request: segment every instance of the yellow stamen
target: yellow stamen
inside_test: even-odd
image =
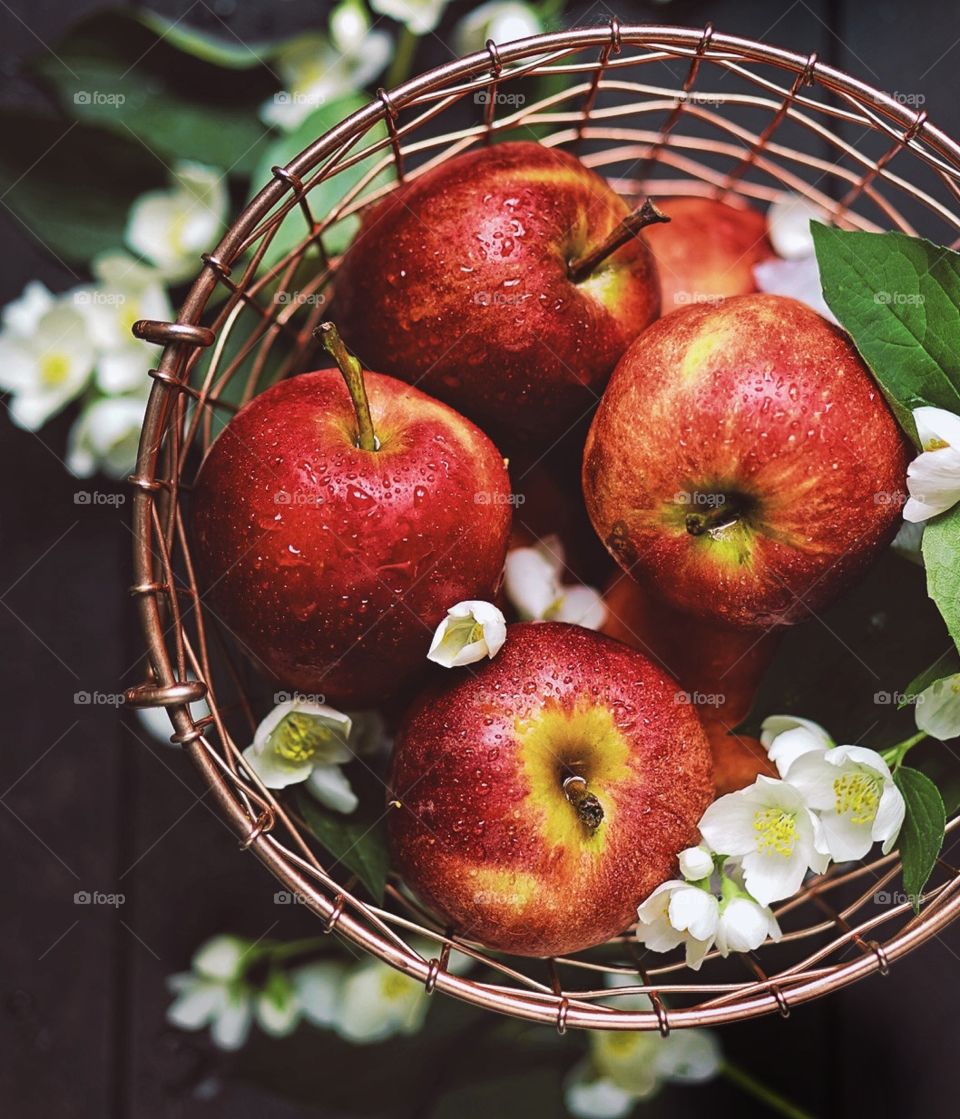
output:
[[[58,352],[44,354],[40,364],[40,376],[45,386],[52,387],[59,386],[69,374],[70,366],[69,358],[65,354]]]
[[[329,739],[330,729],[311,716],[295,712],[286,716],[270,737],[270,746],[282,757],[289,761],[297,763],[308,761],[316,754],[319,747]]]
[[[880,798],[881,778],[872,776],[862,771],[853,773],[844,774],[836,778],[833,784],[835,796],[835,810],[840,815],[849,814],[851,822],[858,825],[870,824],[875,818]]]
[[[758,851],[767,855],[775,854],[785,858],[791,858],[797,839],[796,816],[777,807],[768,807],[755,813],[754,820],[754,829],[757,834]]]

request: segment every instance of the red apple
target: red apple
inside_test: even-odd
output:
[[[215,610],[260,666],[284,684],[342,705],[372,706],[401,690],[424,668],[432,634],[450,606],[464,599],[493,599],[501,577],[510,520],[509,483],[504,463],[495,446],[481,431],[446,405],[397,380],[356,368],[350,392],[336,369],[303,374],[273,386],[243,408],[215,441],[201,466],[193,497],[194,554],[202,583]],[[363,381],[369,398],[369,416],[364,407]]]
[[[637,904],[676,870],[676,853],[697,840],[697,821],[711,799],[710,752],[693,708],[676,702],[677,684],[645,657],[618,642],[578,627],[556,623],[520,623],[510,626],[502,652],[475,672],[456,672],[421,698],[405,719],[395,746],[388,821],[394,864],[409,886],[464,937],[503,951],[538,956],[565,954],[605,941],[635,922]]]
[[[548,440],[561,434],[594,406],[615,364],[629,342],[659,314],[658,286],[650,252],[641,238],[626,232],[626,242],[582,275],[579,269],[613,236],[617,241],[629,208],[602,178],[567,153],[530,142],[509,142],[466,152],[403,184],[368,213],[336,276],[335,308],[345,339],[369,365],[415,383],[491,430]]]
[[[663,208],[670,216],[670,224],[659,227],[653,226],[646,232],[645,237],[655,257],[659,276],[663,313],[695,303],[714,302],[724,297],[753,293],[757,290],[753,274],[754,265],[776,256],[768,237],[765,216],[744,204],[736,205],[702,197],[671,197],[662,201]]]
[[[906,486],[907,444],[880,392],[846,335],[801,303],[783,296],[746,295],[665,316],[642,334],[619,363],[588,435],[582,478],[587,506],[595,530],[621,565],[679,608],[734,624],[766,627],[800,620],[823,607],[860,574],[897,531]]]
[[[752,784],[758,774],[774,777],[778,775],[759,739],[733,733],[733,729],[749,714],[762,678],[779,643],[782,630],[761,631],[731,626],[725,623],[697,617],[668,604],[621,571],[608,585],[603,595],[608,613],[601,631],[644,653],[676,678],[685,696],[697,711],[712,749],[714,788],[718,796]]]

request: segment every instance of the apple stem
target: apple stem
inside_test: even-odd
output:
[[[739,510],[728,502],[723,502],[704,512],[693,512],[686,515],[684,523],[688,534],[697,537],[735,522],[739,519]]]
[[[646,226],[672,220],[658,208],[653,198],[645,198],[643,202],[621,220],[601,243],[581,257],[569,262],[568,267],[569,278],[575,283],[581,282],[594,272],[601,263],[639,233]]]
[[[604,817],[603,809],[598,799],[593,793],[588,791],[586,780],[582,776],[573,775],[566,778],[563,782],[563,791],[568,800],[575,809],[580,820],[593,832],[598,828]]]
[[[364,378],[362,365],[344,344],[334,323],[328,321],[321,324],[314,333],[322,343],[327,351],[334,359],[344,379],[354,406],[358,429],[357,446],[365,451],[375,451],[379,449],[379,443],[374,430]]]

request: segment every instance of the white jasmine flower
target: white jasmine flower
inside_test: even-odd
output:
[[[129,214],[125,236],[128,245],[158,269],[167,280],[175,282],[188,278],[197,270],[201,253],[214,247],[224,225],[228,206],[228,197],[223,174],[219,170],[192,161],[180,161],[174,166],[172,187],[168,189],[149,191],[135,201]]]
[[[251,943],[238,937],[218,936],[204,944],[195,954],[191,962],[192,971],[168,977],[168,986],[176,995],[167,1012],[167,1020],[173,1025],[186,1030],[198,1030],[209,1025],[214,1043],[220,1048],[231,1050],[240,1048],[248,1036],[254,1013],[254,991],[243,979],[244,968],[249,958]]]
[[[341,960],[322,960],[293,969],[290,976],[303,1017],[314,1025],[328,1028],[333,1026],[336,1020],[341,993],[348,971],[347,966]]]
[[[688,848],[680,852],[678,858],[680,870],[686,881],[695,882],[710,878],[714,871],[714,859],[712,853],[701,845]]]
[[[564,1101],[567,1111],[577,1119],[622,1119],[634,1110],[638,1097],[620,1088],[609,1078],[598,1075],[589,1059],[584,1059],[574,1066],[564,1083]]]
[[[135,715],[142,728],[153,738],[167,746],[172,746],[171,737],[175,731],[166,708],[154,706],[135,709]],[[209,715],[211,711],[205,698],[189,706],[190,715],[195,722]],[[197,677],[190,671],[187,678],[193,682]]]
[[[960,500],[960,416],[939,408],[924,406],[914,410],[913,415],[923,451],[909,464],[907,471],[907,485],[910,496],[903,509],[904,520],[911,522],[922,522],[947,510]]]
[[[447,615],[437,628],[427,655],[428,659],[444,667],[458,667],[496,656],[506,640],[506,622],[503,614],[496,606],[481,600],[468,600],[456,604],[447,611]]]
[[[775,917],[769,907],[763,906],[747,895],[743,893],[726,898],[721,904],[716,934],[716,946],[721,955],[725,957],[731,952],[752,952],[768,939],[778,941],[782,934]]]
[[[243,753],[244,760],[268,788],[278,789],[307,780],[317,766],[341,765],[354,757],[348,743],[352,723],[350,717],[324,704],[314,703],[296,698],[276,705],[258,726],[252,743]],[[322,777],[318,783],[322,789],[324,783]]]
[[[66,459],[67,468],[77,477],[89,477],[99,470],[113,478],[123,478],[130,474],[135,466],[146,400],[144,396],[118,396],[100,398],[87,405],[71,428]]]
[[[469,11],[458,24],[455,41],[459,53],[466,54],[484,49],[486,42],[491,39],[499,45],[538,34],[543,30],[542,20],[534,8],[517,0],[491,0]]]
[[[777,715],[767,717],[762,724],[761,743],[766,748],[771,761],[776,765],[781,777],[785,779],[793,762],[804,753],[824,750],[834,747],[834,742],[824,728],[811,720],[790,716]]]
[[[0,390],[12,394],[9,410],[14,423],[27,430],[36,431],[82,391],[89,380],[94,366],[95,350],[86,319],[68,299],[54,297],[40,282],[30,282],[20,297],[3,310],[0,334]]]
[[[683,943],[685,949],[687,966],[697,971],[713,943],[719,918],[719,901],[711,891],[686,881],[671,880],[659,885],[638,908],[639,923],[636,931],[637,939],[652,951],[667,952]]]
[[[370,6],[377,13],[391,18],[404,25],[418,37],[433,31],[438,25],[450,0],[370,0]]]
[[[111,394],[124,393],[148,385],[147,371],[160,348],[137,339],[132,334],[132,326],[139,319],[169,320],[173,318],[173,309],[157,272],[122,252],[109,252],[97,257],[91,266],[99,285],[79,288],[71,293],[74,305],[87,319],[92,339],[97,350],[96,365],[96,383],[103,392]]]
[[[285,1037],[294,1031],[300,1020],[301,1009],[296,990],[291,980],[284,972],[277,970],[272,972],[265,986],[254,995],[253,1009],[257,1023],[264,1032],[273,1037]]]
[[[862,859],[874,842],[881,842],[884,855],[892,850],[905,816],[905,801],[893,781],[889,768],[878,753],[860,746],[844,745],[822,752],[810,752],[797,759],[790,771],[789,782],[818,813],[821,826],[818,849],[840,862]]]
[[[915,717],[917,728],[942,741],[947,741],[960,735],[960,674],[954,674],[934,682],[917,696],[915,706]]]
[[[380,74],[390,59],[391,39],[385,31],[371,29],[370,18],[361,0],[344,0],[331,13],[328,36],[313,31],[296,37],[282,47],[273,61],[286,87],[261,107],[260,116],[264,122],[286,131],[293,131],[314,111],[328,102],[364,87]]]
[[[586,1119],[618,1119],[632,1111],[637,1101],[651,1098],[664,1083],[702,1083],[718,1075],[721,1063],[720,1047],[713,1033],[700,1029],[677,1031],[664,1038],[655,1033],[610,1031],[593,1031],[590,1035],[590,1055],[572,1070],[564,1085],[565,1102],[571,1114]],[[650,1009],[652,1005],[648,997],[642,994],[606,999],[606,1004],[626,1009]]]
[[[814,245],[810,227],[811,220],[824,221],[824,211],[798,194],[788,194],[773,202],[767,211],[768,235],[775,251],[780,257],[791,261],[807,259],[814,255]]]
[[[708,807],[700,823],[701,834],[713,849],[741,860],[746,889],[762,906],[791,896],[798,891],[808,868],[821,872],[828,862],[814,843],[819,831],[819,822],[810,810],[800,792],[792,784],[760,775],[752,786],[721,797]]]
[[[564,586],[561,581],[564,570],[562,545],[556,537],[549,537],[538,546],[514,548],[507,555],[504,574],[504,592],[522,619],[561,621],[596,630],[604,624],[607,612],[601,596],[595,589],[584,586]]]
[[[760,262],[753,266],[754,279],[759,291],[793,298],[805,304],[829,321],[838,326],[838,322],[823,297],[818,265],[815,256],[811,254],[800,259],[792,260],[777,259]]]
[[[376,959],[368,959],[352,968],[339,991],[339,1003],[334,1028],[339,1035],[354,1043],[374,1043],[397,1034],[414,1034],[421,1028],[427,1012],[429,1001],[422,983]]]

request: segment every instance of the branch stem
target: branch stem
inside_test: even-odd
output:
[[[582,776],[572,775],[565,778],[563,782],[563,791],[566,797],[575,810],[580,820],[592,831],[596,831],[605,816],[599,800],[588,788],[586,780]]]
[[[774,1112],[789,1119],[812,1119],[809,1113],[798,1107],[739,1067],[725,1061],[721,1067],[722,1074],[746,1093],[767,1106]]]
[[[332,322],[324,322],[314,332],[326,349],[336,362],[345,382],[354,406],[358,430],[357,445],[361,450],[374,451],[380,449],[373,425],[364,379],[362,366],[355,356],[350,353]]]
[[[645,198],[643,202],[620,221],[606,238],[582,256],[568,263],[568,275],[572,282],[579,283],[591,275],[602,262],[633,238],[646,226],[671,220],[658,207],[653,199]]]

